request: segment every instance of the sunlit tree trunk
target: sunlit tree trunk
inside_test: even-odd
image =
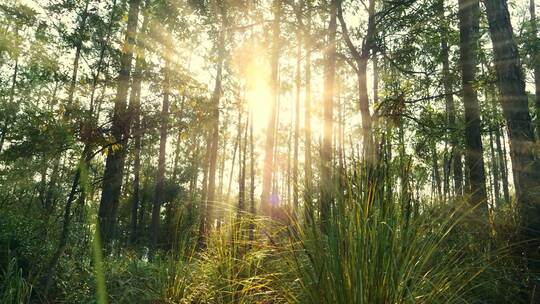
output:
[[[532,123],[528,107],[528,100],[525,90],[525,82],[521,67],[517,46],[513,36],[513,32],[506,0],[487,0],[485,3],[491,37],[493,44],[494,60],[504,117],[507,123],[517,203],[522,217],[522,238],[527,241],[524,249],[527,257],[529,270],[534,274],[540,274],[540,253],[537,249],[540,245],[540,197],[539,193],[540,163],[534,151],[534,136]],[[531,295],[540,289],[540,284],[531,282]],[[538,301],[537,297],[531,296],[530,303]]]
[[[294,124],[294,145],[293,168],[293,209],[296,214],[299,207],[299,194],[298,175],[299,177],[298,168],[299,147],[300,129],[300,106],[301,84],[301,73],[302,37],[301,29],[302,23],[302,16],[303,2],[300,2],[299,6],[295,8],[298,29],[296,31],[297,48],[296,51],[296,63],[295,82],[296,90],[294,111],[295,115]]]
[[[332,162],[333,146],[332,148],[333,118],[334,93],[336,62],[336,48],[337,10],[338,0],[331,0],[330,5],[330,11],[328,31],[325,50],[324,77],[323,108],[323,139],[321,151],[321,198],[320,207],[321,227],[325,230],[330,214],[330,209],[333,202],[333,189]]]
[[[480,107],[477,97],[476,89],[473,87],[476,80],[477,48],[479,33],[479,2],[476,0],[459,0],[460,40],[460,59],[463,90],[463,100],[465,111],[465,144],[466,146],[465,159],[469,175],[468,177],[470,189],[470,201],[473,206],[478,206],[478,210],[487,214],[487,204],[486,183],[481,135]]]
[[[249,133],[250,155],[250,213],[252,218],[250,222],[249,229],[249,240],[252,241],[254,240],[254,233],[255,227],[254,222],[254,218],[256,214],[255,199],[255,160],[254,151],[253,128],[253,115],[250,111],[249,120]]]
[[[225,30],[226,32],[225,11],[224,5],[221,1],[219,5],[221,20],[221,26],[218,38],[218,47],[217,69],[214,90],[212,96],[212,117],[211,140],[208,177],[208,188],[204,226],[204,233],[207,234],[212,228],[214,221],[214,207],[216,203],[216,175],[219,140],[219,106],[222,93],[222,76],[225,57]]]
[[[304,148],[304,181],[305,187],[304,191],[305,215],[307,221],[313,221],[313,210],[312,181],[313,177],[312,170],[312,159],[311,144],[312,140],[311,135],[311,49],[312,45],[311,40],[311,25],[312,21],[311,16],[311,8],[310,1],[306,1],[306,26],[304,36],[304,47],[306,51],[305,60],[305,111],[304,126],[305,132],[304,141],[305,139]]]
[[[107,156],[102,184],[102,192],[98,215],[102,243],[106,245],[114,238],[116,222],[116,218],[122,183],[125,154],[129,125],[129,114],[126,110],[127,97],[135,40],[139,12],[140,0],[129,0],[128,22],[123,48],[123,52],[120,59],[120,69],[116,96],[111,128],[113,140],[119,144],[109,148]]]
[[[357,76],[359,100],[359,109],[361,114],[362,122],[363,149],[364,159],[371,163],[375,160],[375,151],[373,141],[373,124],[370,112],[367,82],[367,69],[370,52],[373,48],[376,28],[375,9],[375,0],[370,0],[368,6],[368,20],[367,31],[360,50],[355,47],[351,39],[344,19],[340,0],[336,5],[338,6],[337,15],[341,24],[342,32],[345,42],[356,64],[355,68]]]
[[[277,111],[277,106],[279,91],[278,71],[280,47],[280,22],[282,11],[282,0],[274,0],[272,5],[274,16],[274,20],[272,26],[272,47],[270,64],[271,66],[270,85],[271,93],[271,106],[270,115],[266,132],[265,150],[265,154],[263,170],[263,175],[261,199],[261,210],[264,215],[269,215],[271,210],[270,201],[270,194],[272,190],[272,179],[275,171],[274,162],[274,147]]]

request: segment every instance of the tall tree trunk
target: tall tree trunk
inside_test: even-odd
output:
[[[238,215],[241,216],[246,210],[245,201],[246,197],[245,193],[246,183],[246,177],[245,173],[246,165],[247,141],[249,118],[247,116],[246,122],[244,126],[245,131],[244,134],[243,143],[240,139],[239,160],[239,190],[238,211]]]
[[[476,79],[476,67],[477,49],[479,33],[479,4],[478,0],[459,0],[460,40],[460,46],[461,70],[463,90],[463,100],[465,111],[465,140],[466,148],[465,159],[469,174],[470,196],[470,201],[472,205],[478,207],[478,210],[487,214],[487,205],[486,182],[483,158],[483,150],[481,136],[481,132],[480,109],[476,91],[473,86]]]
[[[163,195],[164,191],[165,173],[165,166],[166,148],[168,132],[169,112],[170,80],[170,55],[167,53],[172,50],[166,50],[163,85],[163,102],[161,116],[159,153],[158,160],[158,166],[155,190],[153,198],[153,203],[150,233],[150,256],[153,256],[154,251],[157,249],[159,235],[160,215],[161,205],[164,199]]]
[[[219,142],[219,105],[222,92],[222,75],[225,53],[225,32],[226,28],[225,19],[226,18],[223,4],[220,4],[222,22],[218,40],[218,58],[215,85],[212,97],[212,130],[209,162],[208,183],[208,190],[204,225],[203,229],[205,234],[209,232],[213,225],[214,219],[214,206],[216,203],[215,195],[216,191],[216,180],[217,158]]]
[[[302,44],[302,35],[300,27],[296,30],[297,47],[296,54],[296,61],[295,84],[296,88],[295,97],[295,104],[294,137],[293,174],[293,209],[295,214],[297,213],[299,206],[298,167],[300,128],[300,106],[301,84],[301,60],[302,50],[301,52]],[[299,25],[302,26],[302,17],[303,1],[299,5],[296,9],[296,18]]]
[[[367,68],[370,52],[374,47],[374,41],[376,28],[375,11],[375,0],[370,0],[368,8],[368,23],[366,35],[363,42],[360,51],[355,47],[351,39],[344,19],[340,0],[337,4],[337,16],[339,19],[346,44],[356,63],[356,70],[358,86],[359,102],[359,109],[361,114],[362,122],[363,150],[364,158],[368,163],[372,163],[375,159],[375,152],[373,142],[373,131],[372,133],[373,123],[369,108],[369,101],[367,85]]]
[[[311,25],[312,21],[311,14],[311,8],[310,1],[306,1],[306,29],[304,36],[304,47],[306,51],[305,62],[305,109],[304,116],[305,114],[304,125],[305,132],[304,155],[304,181],[305,187],[304,191],[305,215],[307,221],[313,221],[313,212],[312,181],[313,177],[312,170],[311,144],[312,140],[311,133],[311,49],[312,45],[311,40]]]
[[[138,238],[137,223],[138,208],[140,201],[140,182],[141,150],[141,141],[143,130],[141,127],[141,104],[140,97],[143,74],[143,71],[145,67],[145,49],[139,36],[137,40],[138,54],[133,75],[132,86],[130,96],[130,104],[133,108],[133,130],[134,142],[133,155],[134,159],[133,166],[133,172],[134,176],[133,185],[133,193],[131,205],[130,241],[133,245]],[[145,34],[149,21],[149,17],[145,16],[141,29],[141,34]]]
[[[444,1],[440,0],[441,36],[441,42],[442,72],[445,100],[445,106],[447,115],[448,125],[450,130],[450,159],[452,163],[454,188],[457,196],[463,195],[463,183],[462,178],[463,174],[462,169],[462,157],[458,141],[455,133],[457,130],[456,115],[455,104],[453,96],[452,81],[450,70],[448,36],[448,21],[444,15]]]
[[[233,154],[231,162],[231,168],[229,177],[228,182],[228,186],[226,196],[226,202],[228,202],[230,196],[232,181],[232,179],[234,172],[236,157],[237,152],[238,148],[241,138],[241,127],[240,129],[242,118],[242,113],[243,112],[239,111],[238,120],[238,129],[233,150]]]
[[[537,139],[540,139],[540,50],[539,46],[540,44],[540,40],[538,37],[538,32],[536,16],[536,11],[535,0],[530,0],[529,4],[529,8],[531,20],[531,26],[533,41],[532,57],[533,59],[533,70],[535,82],[535,95],[536,117],[536,131]]]
[[[274,19],[272,27],[272,48],[270,64],[271,66],[270,85],[271,93],[271,105],[270,116],[266,132],[265,153],[263,172],[262,190],[261,197],[261,210],[264,215],[269,215],[271,210],[270,201],[270,195],[272,188],[272,178],[275,170],[274,163],[274,147],[276,123],[277,111],[277,103],[279,92],[278,70],[280,46],[280,22],[282,11],[282,0],[274,0],[272,7],[273,7]]]
[[[83,40],[84,34],[86,30],[86,22],[88,15],[88,8],[90,0],[86,0],[84,10],[81,17],[81,21],[77,30],[78,38],[76,41],[75,56],[72,69],[72,75],[68,92],[68,98],[65,111],[64,117],[68,118],[73,110],[73,103],[76,83],[79,66],[79,62],[82,48],[83,44]]]
[[[330,5],[330,11],[327,41],[327,45],[325,49],[324,81],[323,110],[323,140],[321,152],[321,198],[320,205],[321,227],[325,230],[329,219],[331,206],[333,203],[333,190],[332,163],[332,150],[333,116],[334,92],[336,65],[336,46],[337,12],[338,0],[331,0]]]
[[[255,199],[255,162],[254,151],[253,128],[253,115],[250,111],[249,118],[249,128],[250,136],[249,134],[250,148],[250,207],[251,219],[249,227],[249,239],[251,243],[254,239],[254,233],[255,227],[254,222],[254,218],[256,214]]]
[[[43,294],[46,299],[48,295],[49,290],[52,285],[55,270],[58,263],[66,248],[70,231],[70,225],[72,217],[71,213],[72,205],[75,199],[76,191],[79,186],[81,176],[87,169],[91,160],[90,145],[86,143],[81,159],[78,164],[72,184],[64,210],[62,228],[60,235],[59,242],[53,255],[46,268],[44,280],[44,290]],[[81,191],[81,195],[84,195],[84,191]]]
[[[534,136],[532,123],[528,107],[528,100],[525,90],[525,84],[516,43],[514,38],[506,0],[486,0],[485,4],[487,12],[490,33],[493,44],[494,57],[503,111],[507,124],[517,202],[522,216],[522,236],[527,242],[524,249],[528,260],[529,270],[536,275],[540,274],[540,253],[538,249],[540,245],[540,197],[539,193],[540,163],[534,152]],[[537,301],[532,295],[540,289],[539,283],[531,283],[531,303]]]
[[[126,147],[128,137],[129,121],[129,114],[126,110],[127,95],[129,83],[138,18],[139,12],[140,0],[130,0],[126,33],[124,41],[123,52],[120,59],[120,69],[111,130],[114,141],[118,143],[117,148],[109,147],[108,151],[102,185],[102,194],[98,214],[101,237],[103,245],[107,246],[114,237],[116,224],[116,217],[121,190],[124,163]]]

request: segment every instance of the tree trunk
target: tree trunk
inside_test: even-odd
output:
[[[263,172],[262,190],[261,197],[261,210],[264,215],[269,215],[271,210],[270,201],[270,194],[272,187],[272,179],[274,172],[274,147],[277,111],[277,103],[279,92],[278,70],[280,46],[280,22],[282,11],[282,0],[273,0],[273,7],[274,19],[272,27],[272,49],[270,65],[271,64],[270,86],[271,92],[271,105],[270,116],[266,132],[265,153]]]
[[[336,48],[337,10],[338,0],[332,0],[330,4],[330,11],[327,41],[327,46],[325,49],[324,82],[323,109],[323,140],[321,152],[321,195],[320,208],[321,226],[324,230],[328,223],[331,207],[333,203],[333,193],[332,158],[333,112],[335,75],[336,71]]]
[[[306,31],[304,35],[304,48],[306,49],[305,64],[305,117],[304,126],[305,132],[304,155],[304,181],[305,187],[304,191],[305,215],[307,221],[313,221],[313,209],[312,182],[313,176],[312,172],[311,141],[312,143],[311,134],[311,49],[312,45],[311,40],[311,8],[310,1],[305,2],[306,6],[307,21],[306,22]]]
[[[363,149],[364,159],[372,164],[375,159],[375,152],[373,142],[373,131],[372,133],[373,123],[369,108],[369,101],[367,85],[367,70],[368,60],[370,56],[370,51],[374,48],[375,28],[375,0],[370,0],[368,8],[368,23],[366,35],[362,44],[360,51],[356,49],[352,42],[344,19],[340,0],[337,4],[337,16],[339,19],[346,44],[356,63],[356,71],[358,84],[359,104],[359,109],[361,114],[362,122]]]
[[[116,224],[116,218],[121,189],[126,146],[128,137],[129,121],[129,114],[126,110],[126,105],[133,54],[139,12],[140,0],[130,0],[126,34],[124,41],[123,52],[120,59],[120,69],[111,130],[114,141],[119,144],[114,147],[110,147],[108,151],[102,185],[102,194],[98,214],[101,239],[104,246],[107,246],[114,237]]]
[[[490,145],[491,161],[492,165],[492,169],[494,192],[494,201],[496,206],[500,205],[499,204],[500,198],[500,184],[498,159],[496,158],[494,144],[493,133],[491,130],[489,134]]]
[[[456,136],[454,135],[457,130],[455,103],[453,96],[452,81],[450,71],[448,36],[448,29],[447,20],[444,15],[444,1],[440,0],[441,30],[441,46],[442,66],[443,64],[442,72],[445,100],[445,106],[447,114],[448,125],[450,129],[450,143],[451,147],[450,152],[450,159],[453,165],[453,178],[455,193],[458,196],[463,195],[463,183],[462,178],[463,174],[462,169],[462,158],[458,141]]]
[[[204,232],[206,235],[212,228],[214,220],[214,206],[216,203],[215,195],[216,191],[216,178],[217,158],[219,142],[219,106],[222,88],[222,75],[225,53],[225,31],[226,29],[224,8],[221,6],[221,13],[222,23],[220,33],[218,39],[218,55],[217,70],[214,89],[212,97],[212,130],[209,162],[208,183],[208,189],[204,227],[203,226]]]
[[[300,127],[300,106],[301,84],[301,57],[302,53],[301,49],[302,33],[299,27],[296,32],[297,47],[296,54],[296,58],[295,87],[296,85],[295,105],[294,135],[293,170],[293,178],[292,182],[293,188],[293,209],[295,214],[297,213],[299,206],[299,198],[298,175],[298,163],[299,149]],[[300,27],[302,24],[302,19],[301,12],[303,8],[303,4],[302,1],[296,9],[296,19]]]
[[[539,239],[540,235],[540,197],[539,192],[540,164],[534,152],[534,136],[532,123],[528,107],[528,100],[525,90],[525,84],[516,43],[514,39],[506,0],[486,0],[485,4],[487,12],[490,33],[494,48],[494,57],[504,117],[507,122],[515,188],[516,192],[516,198],[522,217],[522,237],[527,242],[524,249],[528,260],[529,271],[536,275],[540,274],[540,254],[538,249],[540,245]],[[531,303],[538,301],[533,296],[540,288],[539,283],[531,283]]]
[[[497,153],[500,166],[501,170],[502,183],[503,189],[503,195],[505,203],[509,204],[510,202],[509,188],[508,171],[506,159],[506,150],[503,145],[504,139],[502,144],[501,141],[501,126],[497,126],[495,133],[495,137],[497,149]]]
[[[530,0],[529,7],[530,14],[531,20],[531,26],[533,41],[533,47],[531,56],[533,60],[533,70],[535,82],[535,91],[536,125],[536,131],[537,139],[540,139],[540,51],[539,44],[540,46],[540,41],[538,37],[538,30],[537,25],[536,14],[535,10],[536,8],[534,0]]]
[[[465,111],[465,142],[466,148],[465,159],[469,174],[470,198],[470,203],[481,212],[487,214],[487,205],[486,182],[483,158],[483,150],[481,136],[481,132],[480,109],[476,91],[473,86],[476,79],[476,63],[479,26],[479,2],[476,0],[459,0],[460,40],[460,46],[461,70],[463,90],[463,100]]]
[[[166,54],[164,71],[163,90],[163,103],[161,115],[160,136],[160,140],[158,162],[158,167],[155,190],[153,198],[153,203],[150,233],[150,256],[153,256],[153,254],[157,248],[159,236],[159,232],[161,204],[162,204],[164,199],[163,195],[164,191],[165,173],[165,166],[166,148],[168,132],[169,110],[170,82],[170,61],[169,54]],[[167,53],[172,50],[166,50]]]
[[[250,136],[249,134],[250,148],[250,207],[251,219],[249,227],[249,239],[251,243],[254,239],[254,233],[255,227],[254,222],[254,218],[256,214],[255,199],[255,162],[254,151],[253,128],[253,116],[250,112],[249,119],[249,128]]]

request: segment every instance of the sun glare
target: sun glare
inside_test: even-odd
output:
[[[270,116],[271,108],[271,93],[267,83],[263,81],[258,79],[248,90],[246,98],[249,106],[249,109],[253,116],[253,125],[254,129],[258,131],[266,128],[268,124],[268,120]]]

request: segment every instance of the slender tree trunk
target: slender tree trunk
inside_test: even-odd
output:
[[[68,98],[66,106],[66,111],[64,117],[68,118],[73,110],[73,103],[76,83],[79,66],[79,62],[82,48],[83,44],[83,37],[86,30],[86,22],[88,15],[88,8],[90,0],[86,0],[84,10],[81,17],[81,21],[78,28],[77,33],[79,36],[76,42],[75,56],[72,69],[72,75],[68,92]]]
[[[529,8],[531,20],[531,26],[533,41],[532,57],[533,59],[533,70],[535,82],[535,95],[536,117],[536,131],[537,139],[540,139],[540,50],[539,46],[540,44],[540,40],[538,37],[538,28],[536,17],[536,11],[535,0],[530,0],[529,4]]]
[[[123,52],[120,59],[120,68],[117,91],[114,109],[112,127],[112,134],[114,141],[119,142],[119,148],[115,150],[113,147],[109,148],[106,161],[102,185],[102,194],[98,214],[101,237],[103,245],[107,246],[114,237],[116,224],[116,217],[121,190],[126,146],[128,137],[129,121],[129,114],[126,110],[127,95],[129,83],[138,18],[139,12],[140,0],[129,0],[128,22],[124,43]]]
[[[492,166],[492,170],[494,190],[494,201],[496,205],[499,205],[500,197],[500,184],[498,159],[496,158],[494,144],[493,132],[491,130],[489,134],[490,146],[491,160]]]
[[[517,203],[522,217],[522,238],[527,241],[524,250],[528,261],[529,271],[536,275],[540,274],[540,253],[538,249],[540,245],[540,197],[539,193],[540,163],[534,152],[534,139],[533,127],[528,107],[528,100],[525,90],[525,84],[516,43],[514,38],[506,0],[486,0],[485,3],[491,37],[493,44],[494,58],[504,117],[507,123]],[[539,284],[531,281],[531,303],[538,301],[538,297],[533,296],[540,290]]]
[[[252,218],[250,222],[249,229],[249,239],[251,243],[254,239],[254,233],[255,227],[254,222],[254,218],[256,214],[255,199],[255,162],[254,151],[253,128],[253,116],[250,111],[249,120],[249,131],[250,133],[249,137],[250,145],[250,211]]]
[[[458,141],[455,135],[457,129],[455,104],[453,96],[452,81],[450,70],[448,36],[448,22],[444,14],[444,1],[440,0],[441,28],[441,51],[443,70],[442,68],[442,73],[445,98],[445,106],[447,115],[448,125],[450,129],[450,143],[451,147],[450,152],[450,159],[452,163],[453,173],[452,171],[455,193],[458,196],[463,195],[463,183],[462,178],[463,174],[462,169],[462,158]]]
[[[237,135],[234,146],[232,159],[231,162],[231,169],[228,181],[228,186],[226,196],[226,202],[228,202],[230,196],[232,181],[232,179],[234,172],[236,157],[237,152],[238,148],[241,138],[241,127],[240,129],[242,117],[242,112],[239,111],[238,122],[238,128]]]
[[[161,115],[160,140],[158,162],[158,167],[155,190],[153,198],[153,203],[151,224],[150,231],[150,256],[153,256],[153,254],[157,248],[159,236],[160,215],[161,205],[164,199],[163,195],[164,191],[165,173],[165,166],[166,148],[168,132],[169,112],[170,80],[170,61],[169,54],[166,54],[164,71],[163,90],[163,103]]]
[[[307,13],[306,30],[304,37],[304,47],[306,51],[305,62],[305,113],[304,126],[305,132],[304,155],[304,181],[305,187],[304,191],[305,215],[307,222],[313,222],[313,197],[312,192],[313,176],[312,172],[311,131],[311,46],[312,48],[311,39],[311,25],[312,21],[311,16],[311,8],[310,1],[305,1]]]
[[[509,187],[508,172],[506,160],[506,150],[501,141],[501,126],[497,126],[495,133],[495,137],[497,149],[497,153],[499,164],[500,164],[503,190],[503,195],[505,203],[510,203]]]
[[[15,91],[17,84],[17,80],[19,63],[18,56],[15,60],[14,70],[13,71],[12,78],[12,82],[9,95],[9,105],[10,107],[14,106]],[[0,135],[0,154],[2,151],[3,147],[11,121],[10,117],[5,117],[2,128],[2,131]],[[16,33],[17,35],[17,30]]]
[[[466,152],[465,159],[469,174],[470,196],[470,203],[474,206],[479,207],[479,211],[487,214],[487,204],[486,183],[481,135],[481,130],[480,109],[476,91],[474,87],[474,81],[476,81],[476,66],[477,48],[479,33],[479,2],[476,0],[459,0],[460,40],[460,47],[461,69],[463,89],[463,100],[465,111],[465,136]]]
[[[239,158],[239,192],[238,211],[238,215],[241,216],[246,210],[246,206],[245,201],[246,197],[245,193],[246,183],[246,177],[245,173],[246,165],[247,141],[249,118],[247,116],[246,122],[244,126],[245,131],[243,141],[244,142],[240,141]]]
[[[272,178],[275,170],[274,163],[274,147],[276,123],[277,111],[277,103],[279,92],[278,70],[280,47],[280,22],[282,11],[282,0],[273,0],[273,7],[274,19],[272,27],[272,48],[270,64],[271,64],[270,86],[271,92],[271,105],[270,116],[266,133],[265,152],[262,187],[261,202],[261,210],[264,215],[269,215],[271,210],[270,201],[270,195],[272,187]]]
[[[320,205],[321,227],[325,230],[329,219],[331,207],[333,203],[333,189],[332,164],[332,149],[333,117],[334,91],[336,67],[336,48],[337,10],[338,0],[332,0],[330,4],[330,11],[327,41],[327,46],[325,50],[324,81],[323,110],[323,140],[321,152],[321,200]]]
[[[45,272],[44,286],[44,290],[43,294],[46,299],[48,295],[49,290],[52,285],[55,271],[57,265],[66,248],[70,231],[70,225],[72,217],[71,213],[72,205],[75,199],[77,187],[78,188],[82,173],[86,171],[89,165],[91,156],[90,155],[90,145],[86,144],[81,159],[77,167],[75,175],[73,179],[71,189],[68,195],[67,201],[64,209],[63,222],[59,242],[55,251],[49,263]],[[84,191],[80,194],[83,195]]]
[[[293,173],[293,209],[295,214],[297,213],[299,206],[299,194],[298,175],[299,177],[298,168],[299,147],[300,129],[300,106],[301,84],[301,74],[302,36],[301,30],[299,27],[296,32],[297,47],[296,54],[296,63],[295,82],[296,90],[295,95],[295,107],[294,114],[295,112],[294,129],[294,140]],[[302,24],[302,17],[301,12],[303,8],[303,4],[301,1],[300,6],[296,10],[296,17],[300,27]]]
[[[437,198],[440,201],[442,198],[442,192],[441,181],[439,165],[437,149],[436,145],[434,143],[432,150],[433,173],[436,188]]]
[[[130,105],[133,105],[133,134],[134,138],[133,159],[134,157],[133,170],[134,177],[133,184],[133,193],[131,205],[130,241],[133,245],[138,237],[137,217],[140,200],[140,183],[141,151],[141,141],[143,130],[141,127],[141,105],[140,96],[144,67],[145,69],[145,49],[141,40],[142,39],[137,39],[138,51],[138,55],[136,60],[135,69],[133,73],[132,87],[130,95]],[[149,17],[145,16],[141,29],[141,33],[145,34],[149,21]]]
[[[222,75],[225,53],[225,33],[226,27],[225,20],[226,16],[223,7],[221,7],[221,13],[222,23],[220,33],[218,39],[218,54],[217,71],[214,90],[212,98],[212,115],[212,130],[209,162],[208,185],[208,191],[204,225],[203,229],[205,234],[209,232],[213,225],[214,221],[214,207],[216,203],[215,192],[216,194],[216,178],[217,158],[219,142],[219,106],[222,88]]]
[[[342,12],[341,1],[337,2],[337,16],[339,19],[346,44],[356,63],[356,70],[358,86],[359,102],[359,109],[361,114],[362,122],[363,149],[364,159],[371,163],[375,160],[375,151],[373,141],[373,131],[372,133],[373,123],[369,108],[369,101],[367,85],[367,69],[368,61],[370,56],[369,52],[374,48],[374,41],[376,28],[375,19],[375,0],[370,0],[368,8],[368,23],[367,32],[360,51],[358,51],[351,40]]]

